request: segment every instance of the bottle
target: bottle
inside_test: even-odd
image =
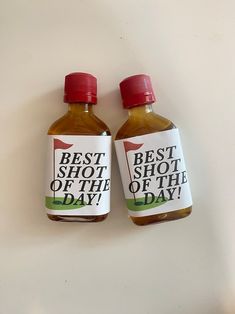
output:
[[[97,102],[97,81],[95,77],[87,73],[76,72],[70,74],[65,77],[64,102],[68,104],[68,112],[62,117],[53,123],[48,131],[48,165],[46,191],[46,208],[49,219],[56,221],[67,221],[96,222],[103,221],[107,216],[110,209],[110,177],[111,155],[111,135],[109,129],[104,122],[97,118],[93,112],[93,107]]]
[[[124,192],[129,215],[134,223],[138,225],[144,225],[182,218],[187,216],[191,213],[192,207],[192,202],[186,169],[179,136],[179,131],[171,121],[153,112],[152,104],[155,102],[155,97],[149,76],[142,74],[132,76],[125,79],[120,83],[120,90],[124,108],[128,109],[129,117],[117,133],[115,140],[115,145]]]

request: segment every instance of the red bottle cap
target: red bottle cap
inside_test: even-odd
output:
[[[155,102],[156,100],[152,86],[150,77],[144,74],[140,74],[138,75],[131,76],[123,80],[120,84],[120,90],[124,108],[130,108],[132,107]]]
[[[93,76],[91,74],[79,72],[69,73],[66,77],[65,75],[64,97],[64,102],[67,103],[80,103],[78,102],[96,104],[97,102],[97,79]]]

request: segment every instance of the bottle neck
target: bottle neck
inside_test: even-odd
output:
[[[85,113],[93,113],[93,109],[92,105],[94,104],[86,103],[69,103],[68,106],[68,112],[71,114],[75,115],[79,115]]]
[[[152,104],[142,104],[144,105],[133,107],[128,109],[128,113],[129,117],[134,118],[143,118],[143,115],[148,114],[153,112]]]

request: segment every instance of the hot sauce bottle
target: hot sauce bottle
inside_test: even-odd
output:
[[[155,101],[155,97],[149,76],[142,74],[132,76],[125,79],[120,83],[120,90],[124,108],[128,110],[128,119],[119,130],[116,135],[115,144],[124,192],[129,215],[134,223],[138,225],[145,225],[183,218],[189,215],[192,209],[192,202],[189,184],[178,130],[174,124],[169,120],[157,114],[153,110],[152,105]]]
[[[98,222],[104,220],[107,216],[110,209],[110,177],[111,155],[111,138],[109,129],[104,122],[97,118],[93,112],[93,107],[97,102],[97,81],[95,77],[87,73],[76,72],[70,74],[65,77],[64,102],[68,104],[68,112],[63,116],[52,124],[48,132],[48,163],[46,190],[46,198],[45,203],[48,217],[52,220],[59,221],[65,221]]]

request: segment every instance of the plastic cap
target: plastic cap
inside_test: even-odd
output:
[[[120,90],[124,108],[130,108],[132,107],[155,102],[156,100],[152,86],[150,77],[144,74],[140,74],[138,75],[131,76],[123,80],[120,84]]]
[[[71,73],[66,76],[65,75],[64,97],[64,102],[67,103],[78,103],[80,102],[96,104],[97,102],[97,80],[93,75],[86,73],[78,72],[74,72],[76,73]]]

